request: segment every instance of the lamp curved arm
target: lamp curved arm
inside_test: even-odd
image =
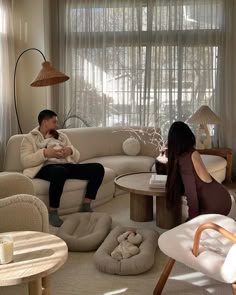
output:
[[[14,70],[14,83],[13,81],[14,85],[14,104],[16,116],[19,129],[21,134],[23,133],[22,130],[20,123],[19,117],[17,109],[17,105],[16,88],[16,72],[18,63],[20,59],[23,54],[29,51],[34,50],[38,51],[42,56],[45,62],[46,60],[46,59],[43,53],[39,49],[35,48],[29,48],[25,50],[24,50],[19,56],[17,59]]]

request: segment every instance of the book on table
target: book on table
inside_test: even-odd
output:
[[[149,186],[153,188],[165,188],[167,177],[167,175],[162,175],[152,174],[152,175],[149,181]]]

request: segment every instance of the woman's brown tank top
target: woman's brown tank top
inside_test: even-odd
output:
[[[189,220],[201,214],[206,214],[213,213],[217,214],[228,215],[231,208],[231,198],[229,192],[224,188],[222,184],[218,183],[213,177],[212,182],[208,183],[200,179],[195,170],[194,166],[192,162],[192,153],[196,150],[192,150],[191,152],[183,154],[179,159],[179,164],[180,172],[182,179],[184,187],[185,195],[186,196],[189,208]]]

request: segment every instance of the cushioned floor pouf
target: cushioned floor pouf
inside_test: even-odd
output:
[[[112,220],[110,216],[104,213],[92,212],[94,213],[76,213],[67,218],[62,225],[58,231],[57,235],[64,240],[67,244],[69,251],[93,251],[97,249],[104,240],[108,234],[111,228]]]
[[[133,275],[137,274],[142,273],[148,270],[153,266],[155,259],[155,254],[158,243],[158,239],[159,235],[156,231],[149,229],[137,229],[118,226],[112,230],[96,252],[94,256],[94,261],[96,266],[100,271],[111,274],[126,275]],[[140,253],[129,258],[123,259],[119,261],[111,257],[111,252],[116,248],[118,244],[117,237],[128,230],[134,230],[142,236],[143,240],[139,247],[140,249]]]

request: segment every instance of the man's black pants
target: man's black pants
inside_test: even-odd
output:
[[[88,180],[88,182],[85,197],[94,200],[96,197],[97,192],[102,182],[104,175],[104,168],[101,164],[97,163],[74,164],[68,163],[63,164],[50,164],[43,167],[41,169],[34,178],[39,178],[50,182],[49,191],[49,206],[53,208],[59,208],[61,195],[62,195],[64,184],[67,179],[75,179]]]

